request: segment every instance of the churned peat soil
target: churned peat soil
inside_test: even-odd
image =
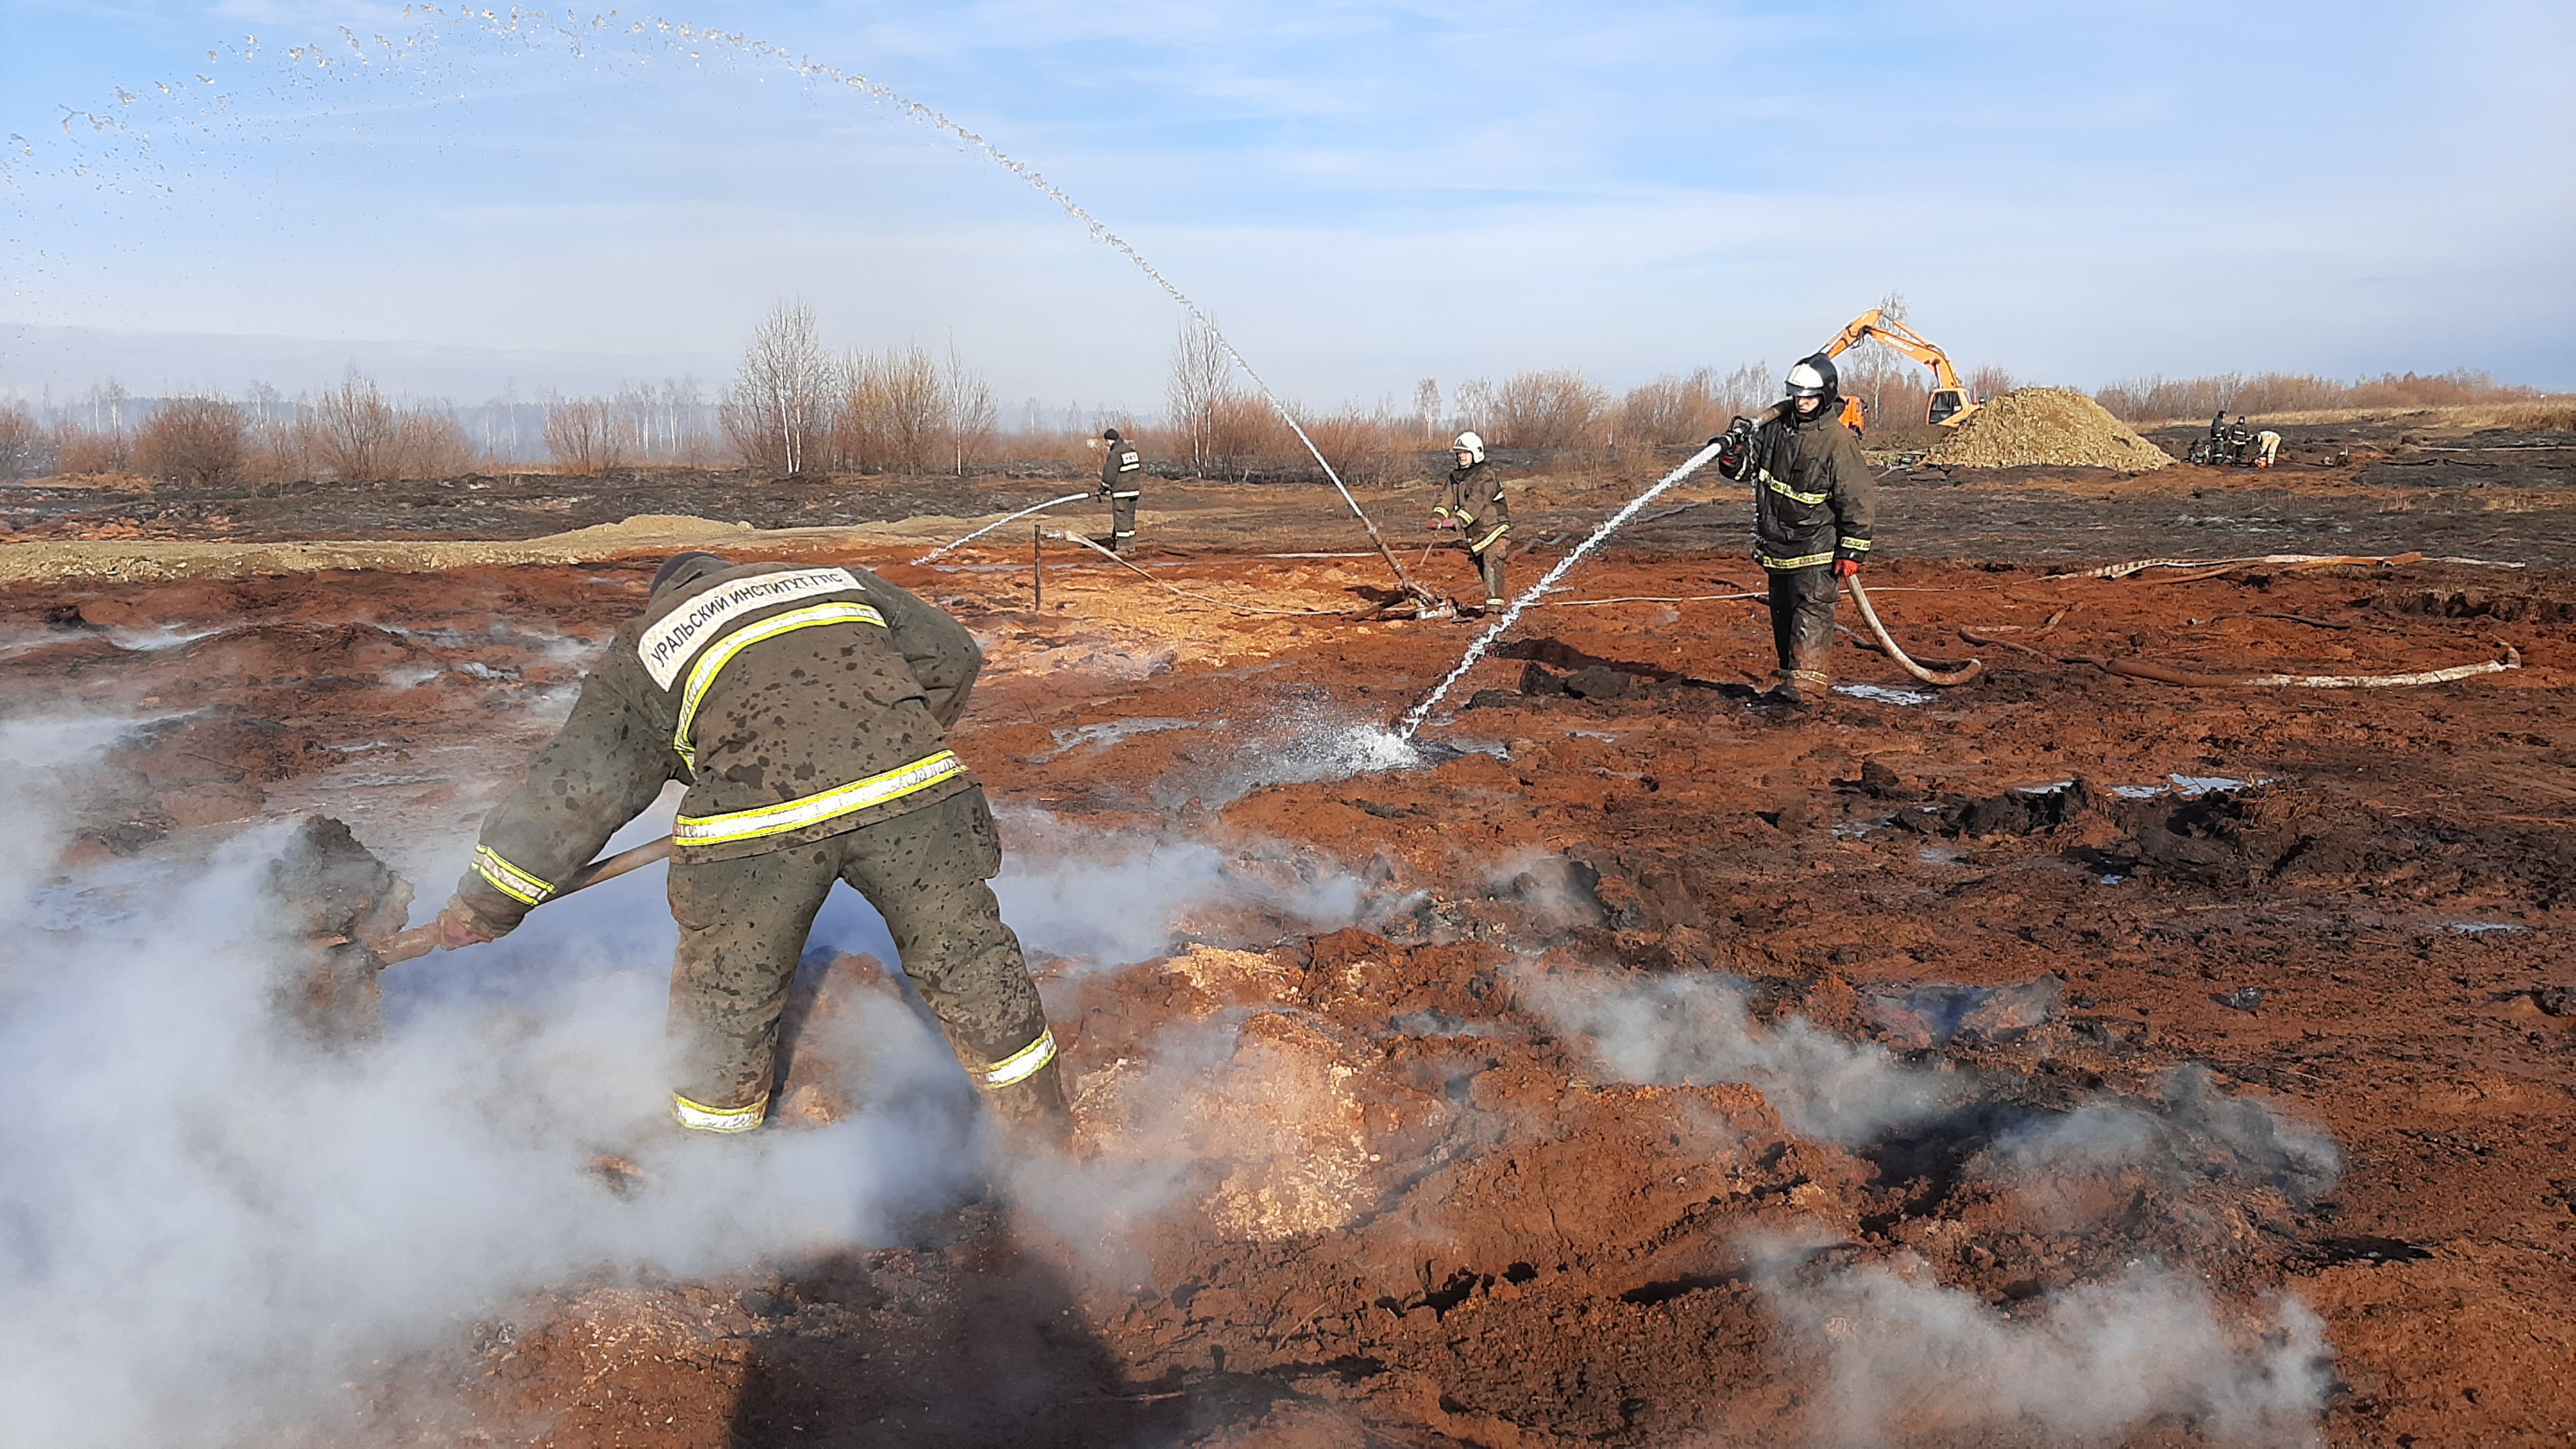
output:
[[[1301,614],[1234,613],[1056,546],[1034,599],[1026,534],[913,569],[912,548],[805,540],[795,556],[863,563],[955,610],[991,657],[957,745],[989,786],[1015,857],[1129,862],[1093,885],[1149,916],[1149,948],[1039,951],[1088,1154],[926,1213],[893,1243],[704,1282],[616,1274],[540,1289],[353,1383],[375,1441],[657,1446],[908,1443],[1472,1444],[2032,1443],[2547,1443],[2576,1421],[2576,970],[2566,946],[2576,922],[2576,575],[2438,563],[2091,579],[2048,576],[2088,499],[2113,518],[2248,498],[2248,475],[2172,467],[2136,494],[2084,479],[1914,488],[1869,579],[1898,640],[1924,660],[1985,659],[1983,679],[1936,693],[1846,638],[1831,700],[1795,714],[1750,706],[1769,638],[1724,502],[1616,542],[1467,680],[1412,760],[1370,735],[1446,671],[1477,625],[1376,619],[1388,580],[1377,558],[1298,558],[1336,523],[1258,542],[1219,505],[1166,517],[1151,576],[1190,594]],[[608,633],[642,604],[653,557],[583,563],[101,583],[61,570],[0,593],[0,672],[14,707],[145,721],[62,787],[80,822],[65,865],[196,851],[243,822],[327,810],[433,897]],[[2306,495],[2295,473],[2262,488],[2379,533],[2122,537],[2075,559],[2427,551],[2569,563],[2500,533],[2429,549],[2345,471]],[[2201,673],[2385,674],[2507,659],[2518,669],[2393,690],[2191,689],[2112,675],[2087,660],[2140,659]],[[876,960],[813,961],[798,1020],[864,1010],[894,991]],[[2049,501],[2048,548],[2014,551],[1985,507],[2001,489]],[[818,1050],[795,1059],[817,1121],[848,1110],[852,1066]],[[1183,899],[1156,890],[1195,861],[1219,886]],[[1421,573],[1454,589],[1465,561],[1437,552]]]

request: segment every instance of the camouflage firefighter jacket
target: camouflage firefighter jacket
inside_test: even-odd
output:
[[[673,834],[678,861],[729,859],[824,838],[949,798],[975,784],[961,760],[944,748],[945,732],[961,714],[983,659],[972,637],[949,614],[863,570],[766,563],[726,567],[669,592],[617,632],[558,733],[532,756],[525,779],[485,818],[473,864],[458,893],[485,923],[507,928],[551,895],[621,827],[649,808],[669,780],[687,782]]]
[[[1826,565],[1841,559],[1864,559],[1870,549],[1874,516],[1874,481],[1853,431],[1839,422],[1833,405],[1802,419],[1791,411],[1758,427],[1742,474],[1756,489],[1754,548],[1757,559],[1767,570],[1785,570]]]

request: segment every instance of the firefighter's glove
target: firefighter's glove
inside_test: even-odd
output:
[[[1459,521],[1446,508],[1436,509],[1426,524],[1426,529],[1433,531],[1457,531],[1460,527]]]
[[[1753,426],[1749,419],[1737,415],[1731,422],[1726,431],[1708,441],[1720,449],[1715,461],[1721,474],[1731,478],[1740,477],[1749,455]]]
[[[1845,558],[1836,560],[1833,566],[1833,575],[1839,579],[1854,579],[1861,573],[1861,563],[1858,559]]]
[[[459,897],[452,897],[436,919],[441,949],[454,950],[495,940],[503,931],[483,919]]]

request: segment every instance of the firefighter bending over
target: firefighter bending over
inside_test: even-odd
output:
[[[1435,530],[1456,529],[1478,567],[1485,590],[1485,609],[1494,612],[1507,604],[1504,564],[1508,550],[1509,514],[1502,478],[1487,460],[1483,439],[1473,431],[1459,433],[1453,443],[1457,466],[1447,476],[1445,500],[1435,511],[1428,526]]]
[[[449,948],[505,935],[676,779],[688,784],[674,827],[668,898],[680,931],[668,1019],[681,1062],[669,1109],[682,1127],[713,1133],[747,1132],[762,1125],[771,1094],[778,1023],[814,918],[836,880],[850,883],[882,913],[909,976],[1005,1129],[1021,1143],[1062,1139],[1069,1128],[1051,1034],[1017,940],[986,883],[1000,868],[999,843],[983,790],[944,739],[964,708],[983,659],[971,636],[948,614],[861,569],[742,563],[686,552],[662,565],[643,615],[620,628],[559,732],[531,756],[525,779],[485,819],[472,865],[439,921]]]
[[[1871,547],[1875,486],[1853,431],[1838,421],[1837,374],[1831,359],[1814,354],[1791,368],[1786,385],[1787,401],[1768,410],[1759,426],[1739,416],[1718,440],[1720,473],[1753,483],[1756,503],[1753,551],[1766,572],[1779,681],[1767,698],[1791,706],[1823,693],[1830,681],[1826,667],[1840,578],[1856,576]]]
[[[1113,518],[1110,544],[1113,551],[1123,554],[1128,551],[1136,534],[1138,503],[1141,496],[1141,458],[1136,448],[1114,427],[1103,432],[1104,457],[1098,494],[1112,501]]]

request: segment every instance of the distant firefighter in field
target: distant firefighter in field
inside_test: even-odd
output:
[[[1840,422],[1837,372],[1831,360],[1818,354],[1799,362],[1787,375],[1787,400],[1767,410],[1760,424],[1739,416],[1718,439],[1717,466],[1723,475],[1753,483],[1755,494],[1754,554],[1768,576],[1769,604],[1778,663],[1777,684],[1768,697],[1781,704],[1804,704],[1811,694],[1821,696],[1830,682],[1826,667],[1840,580],[1857,576],[1871,547],[1875,486],[1854,432]]]
[[[1457,465],[1448,475],[1444,502],[1434,510],[1429,526],[1435,530],[1456,529],[1478,567],[1485,590],[1485,610],[1494,611],[1506,607],[1505,557],[1508,551],[1509,511],[1501,477],[1487,459],[1484,442],[1476,431],[1458,433],[1453,445]]]
[[[1132,441],[1125,439],[1117,428],[1111,427],[1103,432],[1104,460],[1100,477],[1099,495],[1111,500],[1113,513],[1111,548],[1122,554],[1129,550],[1136,535],[1138,503],[1141,495],[1141,458]]]
[[[1069,1128],[1051,1033],[1016,936],[1001,919],[989,882],[1002,853],[982,788],[944,741],[966,703],[983,658],[969,633],[944,611],[863,570],[733,561],[687,552],[663,564],[643,614],[617,631],[558,733],[531,756],[525,778],[484,820],[471,866],[438,922],[449,949],[507,934],[677,779],[688,784],[675,823],[667,894],[680,934],[668,1019],[680,1060],[669,1112],[681,1127],[716,1134],[757,1130],[770,1106],[779,1021],[816,913],[837,881],[849,882],[883,914],[903,966],[1005,1130],[1021,1145],[1061,1140]]]

